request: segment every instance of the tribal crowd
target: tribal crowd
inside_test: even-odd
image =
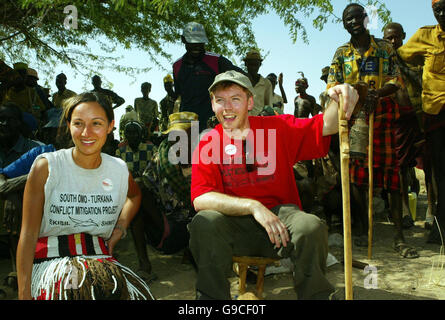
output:
[[[441,245],[445,227],[445,134],[445,0],[432,0],[432,9],[438,24],[422,27],[413,35],[406,35],[401,24],[394,22],[384,27],[384,39],[375,38],[366,28],[366,12],[360,4],[350,4],[343,11],[343,26],[352,38],[338,48],[322,70],[320,79],[326,82],[326,90],[316,98],[306,92],[310,84],[302,71],[295,82],[294,115],[284,113],[284,106],[288,101],[283,88],[283,73],[270,73],[264,78],[259,72],[263,59],[257,48],[245,54],[243,67],[236,66],[222,55],[206,51],[207,36],[203,26],[196,22],[186,23],[181,39],[186,51],[172,66],[172,72],[163,79],[166,96],[158,103],[150,97],[151,83],[141,83],[141,96],[125,107],[126,112],[116,124],[113,111],[127,102],[115,92],[102,87],[101,78],[96,75],[92,78],[92,90],[79,94],[67,88],[69,81],[63,72],[54,77],[58,92],[51,93],[38,84],[38,72],[22,61],[10,66],[0,60],[0,145],[1,249],[9,251],[13,262],[8,280],[18,288],[18,299],[156,299],[156,292],[151,292],[149,284],[157,278],[150,262],[147,245],[164,254],[184,253],[184,261],[193,264],[197,274],[196,299],[231,299],[228,277],[232,271],[232,256],[258,256],[278,259],[291,258],[295,291],[299,299],[336,299],[338,291],[326,280],[327,237],[335,219],[342,221],[342,196],[340,176],[340,147],[338,141],[338,99],[343,99],[349,126],[350,159],[349,167],[354,246],[368,246],[369,159],[372,155],[373,194],[384,198],[389,218],[394,223],[394,253],[410,260],[420,256],[405,238],[403,230],[414,226],[408,194],[420,191],[414,168],[424,171],[428,197],[428,207],[425,225],[430,231],[427,242]],[[118,262],[112,253],[116,244],[129,229],[140,266],[134,272]],[[271,162],[275,162],[271,173],[261,173]],[[276,132],[273,139],[259,133]],[[266,139],[262,146],[257,143],[259,138]],[[120,140],[114,139],[116,126]]]

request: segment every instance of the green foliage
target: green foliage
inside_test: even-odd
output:
[[[252,28],[252,21],[259,16],[275,12],[289,29],[289,37],[295,42],[299,37],[308,44],[309,38],[305,26],[301,23],[302,18],[311,17],[315,29],[322,30],[327,21],[341,21],[333,12],[333,5],[331,0],[163,0],[2,0],[0,6],[0,15],[3,19],[0,23],[0,58],[8,62],[25,61],[33,60],[37,62],[37,68],[45,73],[50,73],[49,67],[62,63],[67,64],[82,74],[98,73],[106,69],[118,70],[128,75],[146,72],[149,68],[138,68],[120,65],[120,57],[116,55],[117,47],[143,50],[152,62],[160,66],[163,59],[171,61],[172,57],[165,50],[167,45],[180,43],[180,37],[184,24],[190,21],[197,21],[204,24],[209,40],[208,49],[230,57],[243,55],[251,47],[257,47]],[[77,8],[78,20],[77,29],[66,29],[63,24],[68,15],[63,9],[70,4]],[[390,13],[379,0],[367,0],[363,5],[375,5],[379,10],[379,16],[385,23],[390,21]],[[94,48],[89,47],[92,43],[96,44]]]

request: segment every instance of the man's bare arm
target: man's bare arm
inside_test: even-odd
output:
[[[214,210],[229,216],[235,216],[252,215],[254,206],[258,206],[259,202],[251,199],[243,198],[236,197],[217,192],[208,192],[196,198],[193,203],[196,211],[207,210]]]
[[[342,84],[331,88],[328,91],[328,96],[329,96],[326,110],[324,114],[323,135],[324,136],[335,134],[338,132],[338,106],[340,94],[343,99],[343,109],[345,113],[347,119],[349,120],[358,101],[359,97],[357,90],[348,84]]]
[[[289,240],[288,232],[286,227],[277,216],[257,200],[245,198],[236,197],[217,192],[209,192],[197,197],[193,203],[196,211],[198,212],[204,210],[214,210],[228,216],[239,216],[252,215],[258,223],[264,227],[269,236],[270,241],[279,248],[281,244],[286,247]]]

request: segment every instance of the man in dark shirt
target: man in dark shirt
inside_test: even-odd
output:
[[[174,89],[174,84],[172,76],[169,73],[163,80],[165,90],[167,94],[160,102],[160,109],[161,113],[160,122],[160,132],[167,130],[168,126],[168,121],[169,115],[173,113],[175,104],[176,96]]]
[[[181,96],[181,100],[180,111],[189,111],[198,114],[199,118],[199,128],[200,132],[206,128],[208,119],[213,115],[208,89],[213,82],[216,75],[229,70],[235,70],[244,73],[244,71],[231,63],[228,59],[218,54],[205,51],[205,45],[208,41],[203,25],[195,22],[190,22],[185,27],[181,37],[186,49],[186,53],[173,64],[173,70],[175,90],[176,95]]]
[[[53,94],[52,97],[52,102],[55,108],[63,109],[63,104],[64,100],[74,96],[77,94],[73,91],[67,88],[66,89],[67,78],[65,74],[61,73],[56,76],[56,81],[55,81],[58,91]]]
[[[108,98],[111,105],[112,105],[113,109],[115,109],[125,103],[125,99],[119,96],[118,94],[111,90],[102,88],[101,86],[102,82],[100,77],[98,75],[94,75],[92,78],[92,84],[94,88],[91,92],[96,92],[100,93],[104,95]]]

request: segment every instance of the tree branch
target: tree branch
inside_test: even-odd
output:
[[[22,31],[18,31],[13,34],[9,36],[4,38],[0,38],[0,42],[8,40],[13,38],[18,35],[22,33]]]

